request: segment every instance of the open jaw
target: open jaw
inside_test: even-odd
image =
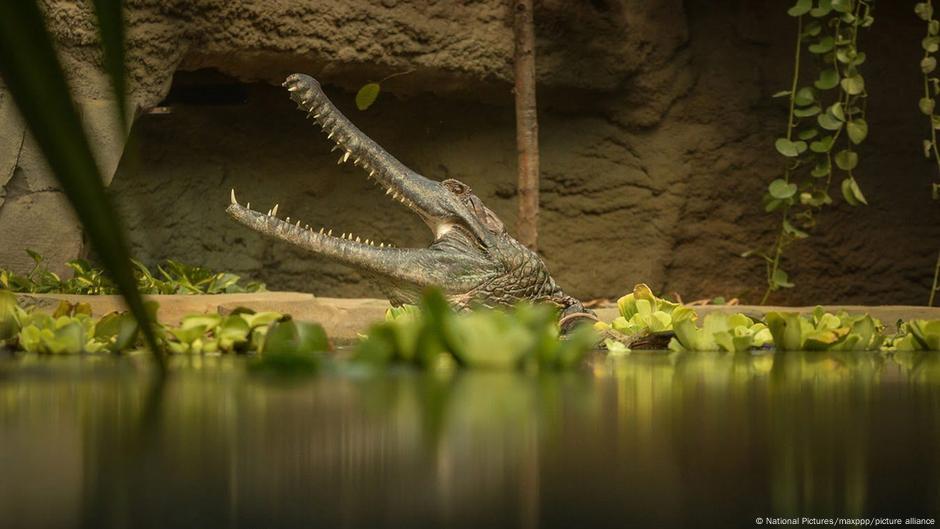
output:
[[[350,233],[334,234],[332,229],[321,228],[317,230],[299,221],[292,222],[290,217],[279,219],[277,204],[266,213],[251,209],[250,204],[242,205],[237,200],[233,189],[230,203],[226,210],[229,215],[239,222],[260,233],[283,240],[291,244],[374,273],[419,285],[429,284],[430,277],[421,271],[419,265],[428,249],[409,249],[397,248],[389,244],[355,237]]]
[[[442,199],[442,190],[440,184],[409,169],[361,131],[338,110],[323,92],[318,82],[311,77],[303,74],[292,74],[283,85],[288,89],[291,99],[315,121],[334,144],[332,151],[339,151],[338,164],[349,162],[361,167],[367,176],[385,190],[386,195],[402,204],[424,220],[437,237],[447,223],[448,212]]]

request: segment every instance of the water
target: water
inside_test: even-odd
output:
[[[639,354],[617,359],[599,358],[582,372],[534,375],[494,373],[424,374],[402,369],[376,373],[359,370],[332,371],[313,378],[279,380],[249,375],[238,358],[175,358],[171,380],[160,390],[150,388],[143,359],[25,357],[0,361],[0,527],[613,527],[754,527],[756,517],[809,516],[937,518],[940,504],[940,354],[905,355],[798,353],[763,355],[700,354]]]

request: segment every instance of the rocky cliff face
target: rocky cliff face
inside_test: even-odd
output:
[[[145,261],[173,257],[256,276],[276,288],[301,289],[324,295],[378,295],[355,271],[260,238],[228,220],[223,211],[231,186],[252,203],[275,204],[291,218],[415,246],[430,240],[422,224],[370,186],[354,167],[336,165],[329,146],[276,85],[289,73],[300,70],[318,76],[335,102],[365,131],[409,166],[431,177],[465,180],[511,227],[514,220],[514,126],[511,87],[512,43],[508,3],[498,0],[435,1],[429,0],[338,1],[128,0],[132,98],[144,112],[164,101],[170,113],[142,113],[135,126],[140,151],[110,171],[138,253]],[[793,24],[776,2],[647,0],[544,0],[536,11],[542,158],[541,248],[557,280],[571,293],[585,298],[617,295],[639,281],[692,298],[718,295],[756,297],[762,286],[762,263],[736,256],[750,247],[769,244],[777,220],[761,212],[760,195],[781,168],[771,142],[785,124],[785,109],[769,96],[787,84]],[[860,180],[872,205],[862,210],[839,205],[820,216],[820,235],[793,248],[786,267],[800,288],[779,295],[777,302],[924,303],[940,235],[940,208],[928,196],[933,167],[918,154],[924,119],[917,113],[920,24],[906,6],[884,3],[862,47],[868,50],[870,140],[862,153]],[[6,124],[0,138],[0,184],[7,194],[0,218],[0,262],[12,262],[26,245],[51,253],[74,254],[81,238],[62,206],[31,206],[32,218],[10,201],[38,201],[45,191],[28,183],[42,176],[14,146],[23,130]],[[72,80],[93,124],[108,90],[97,67],[94,30],[84,3],[59,0],[46,5]],[[361,83],[408,71],[383,83],[383,93],[374,107],[360,113],[351,101]],[[124,147],[96,128],[104,161]],[[44,242],[40,233],[64,233]]]

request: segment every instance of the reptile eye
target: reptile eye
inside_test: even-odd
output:
[[[452,179],[448,179],[443,181],[442,183],[448,190],[456,195],[462,195],[466,194],[470,192],[470,187],[467,185],[457,180]]]

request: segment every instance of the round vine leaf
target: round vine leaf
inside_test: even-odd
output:
[[[937,130],[940,130],[940,116],[934,115],[931,118],[933,128]]]
[[[846,93],[850,95],[856,95],[861,94],[864,90],[865,86],[863,77],[859,73],[841,80],[841,86]]]
[[[862,143],[868,135],[868,127],[867,122],[863,119],[859,118],[852,121],[847,124],[847,132],[850,139],[853,143],[858,144]]]
[[[805,150],[805,142],[793,142],[786,138],[778,138],[775,142],[775,146],[778,152],[784,156],[789,157],[796,157]],[[803,149],[801,150],[798,144],[803,143]]]
[[[771,196],[776,199],[781,200],[785,200],[794,196],[797,192],[797,184],[789,183],[782,179],[777,179],[769,184],[768,189]]]
[[[802,140],[809,140],[816,137],[819,133],[818,129],[812,128],[810,129],[804,130],[798,133],[798,138]]]
[[[821,110],[818,105],[814,105],[809,107],[804,108],[800,108],[794,109],[794,116],[799,117],[807,117],[817,115]]]
[[[932,72],[936,69],[937,63],[936,59],[932,56],[927,56],[921,60],[920,65],[921,69],[924,74],[928,74]]]
[[[816,54],[823,54],[828,52],[832,50],[835,42],[832,36],[825,36],[816,43],[809,46],[808,49],[811,53]]]
[[[940,37],[935,35],[933,36],[929,36],[922,39],[922,48],[929,53],[937,52],[940,47]]]
[[[821,90],[828,90],[833,88],[839,84],[839,75],[835,69],[829,68],[820,72],[819,77],[814,83],[815,87]]]
[[[380,92],[381,88],[378,83],[369,83],[362,86],[356,95],[355,100],[356,105],[359,110],[363,111],[369,108],[376,100]]]
[[[844,171],[849,171],[855,168],[858,163],[858,154],[852,151],[847,150],[843,150],[835,155],[835,161],[837,166]]]
[[[924,97],[919,100],[919,107],[922,113],[926,115],[932,115],[935,107],[935,103],[934,99],[928,97]]]
[[[811,172],[812,177],[820,178],[828,176],[831,170],[831,163],[829,157],[819,159]]]
[[[784,219],[783,224],[783,230],[788,234],[792,236],[797,239],[806,239],[809,235],[808,233],[799,229],[794,226],[788,221]]]
[[[847,24],[853,24],[856,20],[856,16],[852,13],[845,13],[840,16],[841,21]]]
[[[833,141],[832,135],[823,137],[818,140],[811,143],[809,147],[811,151],[818,153],[825,153],[830,151],[832,147]]]
[[[815,101],[815,93],[811,87],[803,87],[798,89],[794,97],[794,102],[797,106],[801,106],[801,107],[813,104]]]
[[[920,2],[915,5],[914,10],[915,14],[923,20],[927,21],[931,20],[933,13],[932,5],[928,2]]]
[[[817,121],[822,128],[826,130],[833,131],[839,130],[842,126],[843,123],[828,113],[822,113],[817,116]]]
[[[832,0],[831,5],[833,10],[842,13],[851,13],[853,9],[853,0]]]
[[[794,17],[798,17],[803,15],[807,13],[812,9],[813,5],[813,0],[797,0],[796,4],[787,11],[788,15]]]
[[[820,34],[822,29],[822,25],[817,21],[811,21],[806,27],[803,32],[802,37],[808,37],[816,36]]]
[[[842,181],[841,188],[843,196],[847,203],[853,206],[858,206],[859,204],[863,204],[867,205],[867,201],[861,191],[857,183],[854,178],[847,178]]]
[[[929,35],[937,35],[940,31],[940,21],[936,20],[931,20],[928,24],[928,31]]]
[[[779,268],[778,268],[773,271],[771,282],[778,288],[790,288],[794,286],[794,283],[790,282],[788,275],[786,272]]]
[[[818,18],[825,16],[831,12],[832,8],[832,0],[819,0],[819,5],[815,8],[810,11],[811,16]]]
[[[841,102],[836,102],[827,109],[828,113],[840,121],[845,121],[845,115],[843,107]]]

